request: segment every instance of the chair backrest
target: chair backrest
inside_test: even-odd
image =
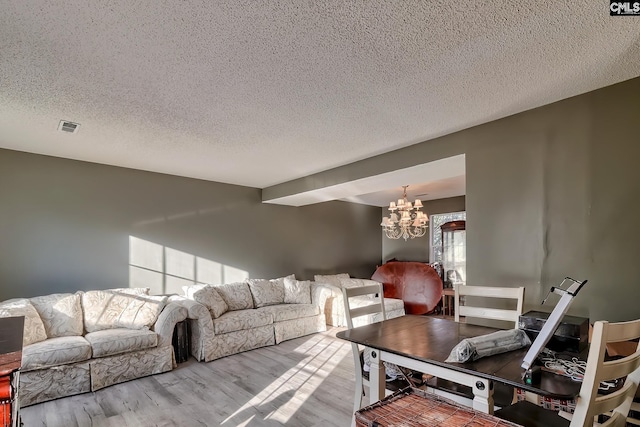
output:
[[[462,285],[457,285],[455,288],[455,321],[459,322],[461,316],[514,322],[514,328],[518,328],[518,321],[523,309],[524,293],[525,287],[519,287],[515,288],[501,287],[475,286]],[[466,299],[464,305],[461,304],[461,296],[467,296],[487,298],[493,298],[505,300],[516,300],[516,309],[505,309],[481,307],[470,305]]]
[[[382,283],[375,284],[357,287],[342,288],[345,311],[345,315],[347,323],[347,327],[352,330],[353,326],[353,319],[363,316],[372,314],[381,313],[382,317],[382,320],[386,319],[385,307],[384,306],[383,287]],[[371,300],[370,304],[368,300],[366,305],[358,304],[358,307],[352,306],[350,299],[357,296],[363,296],[365,295],[369,295]]]
[[[378,283],[359,287],[342,288],[346,322],[349,329],[354,328],[354,319],[369,315],[382,314],[382,320],[386,319],[382,283]],[[363,360],[360,356],[360,352],[358,344],[351,342],[354,361],[355,373],[355,382],[354,413],[361,408],[364,390],[363,386],[369,386],[369,382],[364,378],[362,373],[363,367]],[[360,296],[371,296],[363,300],[351,301],[351,299]],[[351,426],[355,426],[355,418],[353,418]]]
[[[570,426],[592,426],[594,416],[605,413],[611,412],[611,418],[600,426],[606,427],[625,426],[627,416],[640,381],[640,346],[636,347],[636,352],[626,357],[609,361],[605,361],[607,343],[622,342],[640,338],[640,320],[626,322],[612,323],[604,321],[597,321],[594,325],[585,374]],[[604,395],[598,395],[598,389],[601,382],[619,379],[625,377],[624,386],[612,393]]]

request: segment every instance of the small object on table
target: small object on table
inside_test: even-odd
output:
[[[462,363],[477,360],[481,358],[515,350],[531,345],[530,340],[523,330],[516,329],[505,330],[479,336],[464,339],[452,349],[450,354],[444,362],[451,362]]]
[[[524,374],[524,382],[528,385],[536,385],[540,383],[541,379],[541,367],[536,365],[526,370]]]

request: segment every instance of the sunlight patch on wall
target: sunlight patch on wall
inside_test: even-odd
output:
[[[150,287],[150,294],[164,294],[171,293],[182,294],[182,287],[197,284],[220,284],[246,280],[249,276],[247,271],[231,266],[226,265],[152,242],[129,235],[129,287]]]

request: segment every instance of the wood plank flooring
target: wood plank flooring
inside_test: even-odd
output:
[[[171,372],[135,380],[103,389],[96,392],[77,395],[23,408],[21,412],[25,427],[40,426],[56,427],[91,426],[222,426],[226,427],[245,426],[257,427],[262,426],[350,426],[353,407],[354,377],[350,343],[334,337],[341,328],[335,328],[323,333],[315,334],[263,348],[227,357],[208,363],[197,362],[192,358]]]

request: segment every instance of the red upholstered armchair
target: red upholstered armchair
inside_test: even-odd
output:
[[[384,283],[384,298],[398,298],[404,301],[405,310],[406,314],[426,314],[433,311],[442,297],[443,283],[436,270],[427,264],[418,262],[390,261],[379,267],[373,275],[371,279]]]

